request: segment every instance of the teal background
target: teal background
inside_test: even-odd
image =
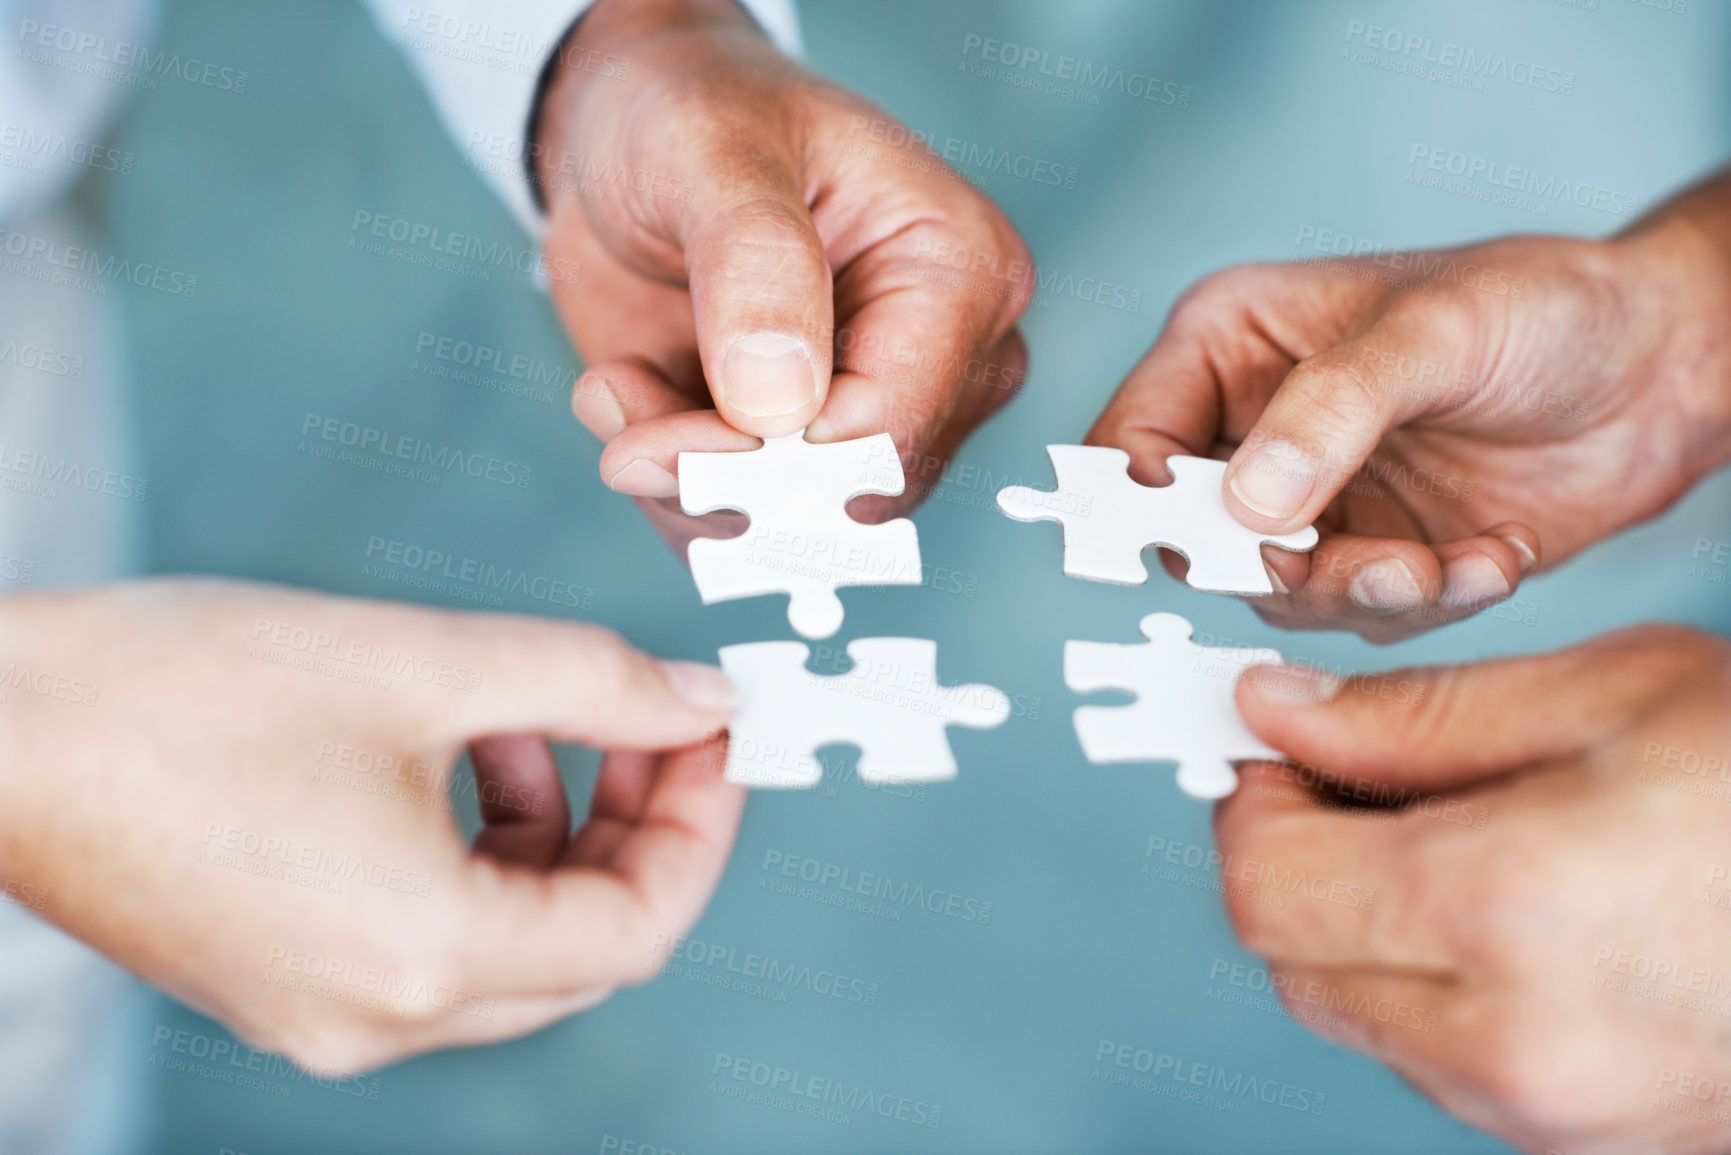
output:
[[[132,1133],[147,1152],[597,1152],[614,1136],[678,1153],[927,1151],[1466,1152],[1501,1148],[1438,1112],[1377,1064],[1317,1039],[1285,1017],[1205,998],[1214,959],[1240,961],[1214,893],[1142,875],[1149,838],[1211,846],[1208,809],[1177,794],[1168,767],[1091,767],[1079,757],[1058,658],[1065,638],[1133,641],[1140,614],[1170,608],[1211,634],[1357,669],[1553,648],[1648,617],[1731,629],[1731,594],[1688,573],[1696,536],[1725,537],[1731,492],[1722,474],[1672,512],[1519,591],[1520,620],[1487,616],[1381,651],[1348,638],[1275,632],[1237,602],[1194,594],[1158,572],[1148,587],[1124,589],[1061,578],[1057,526],[1022,526],[991,511],[991,492],[1007,478],[1046,485],[1045,442],[1078,440],[1186,284],[1227,263],[1320,255],[1296,244],[1302,228],[1342,231],[1389,248],[1446,244],[1520,230],[1606,235],[1618,219],[1563,204],[1541,217],[1406,184],[1408,150],[1419,141],[1535,166],[1655,201],[1726,155],[1731,6],[1696,2],[1681,14],[1627,0],[1339,3],[834,0],[800,5],[810,64],[924,131],[1074,165],[1075,188],[1051,188],[993,172],[983,180],[1050,272],[1106,280],[1141,293],[1134,313],[1048,291],[1025,319],[1033,366],[1025,394],[967,444],[946,482],[916,516],[926,563],[960,573],[972,596],[925,588],[845,591],[847,638],[888,633],[937,638],[944,681],[989,681],[1036,704],[996,732],[951,731],[961,776],[914,799],[862,788],[840,760],[822,791],[753,797],[730,869],[695,939],[876,985],[875,1006],[793,989],[783,1003],[668,976],[529,1040],[416,1060],[382,1072],[376,1101],[302,1084],[280,1099],[145,1067],[158,1026],[223,1033],[187,1010],[141,991],[112,1065],[150,1107]],[[395,539],[565,580],[594,591],[588,613],[656,653],[711,659],[719,644],[789,636],[779,599],[701,607],[687,574],[632,506],[597,481],[597,446],[570,416],[562,390],[544,404],[428,376],[413,366],[422,331],[537,357],[570,377],[578,363],[543,294],[506,268],[483,284],[349,249],[358,209],[521,244],[520,232],[443,132],[407,63],[357,6],[331,2],[261,5],[169,0],[158,42],[250,72],[244,95],[175,84],[138,96],[118,144],[138,155],[136,172],[101,186],[114,248],[200,277],[194,300],[121,286],[136,378],[140,473],[152,479],[144,555],[151,571],[223,573],[375,597],[465,605],[363,573],[369,538]],[[1569,97],[1494,83],[1478,94],[1342,60],[1349,20],[1396,25],[1573,70]],[[532,465],[524,489],[453,476],[433,487],[314,459],[300,445],[307,413],[367,424]],[[960,72],[969,33],[1009,40],[1187,84],[1184,109],[1108,94],[1091,106]],[[937,1129],[859,1113],[845,1126],[728,1099],[712,1089],[712,1065],[725,1053],[941,1106]],[[1229,1113],[1092,1080],[1102,1038],[1323,1093],[1320,1115],[1243,1100]],[[991,904],[989,923],[908,909],[895,921],[802,901],[766,889],[772,852],[805,856]],[[507,599],[508,610],[572,614],[529,599]],[[572,788],[587,788],[590,760],[571,757]]]

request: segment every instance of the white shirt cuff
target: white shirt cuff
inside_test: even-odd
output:
[[[414,5],[395,0],[366,0],[385,36],[405,51],[467,163],[488,182],[527,231],[538,239],[546,223],[532,196],[525,163],[531,115],[543,69],[569,29],[594,0],[434,0]],[[792,56],[800,53],[799,28],[792,0],[738,0],[778,48]],[[620,77],[630,69],[629,59],[595,52],[582,64],[602,76]]]

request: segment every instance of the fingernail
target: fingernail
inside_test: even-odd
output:
[[[578,419],[597,437],[604,442],[609,441],[626,427],[626,418],[621,404],[606,378],[586,372],[578,382],[573,395],[573,410]]]
[[[1443,588],[1440,600],[1450,607],[1479,607],[1507,598],[1513,590],[1499,566],[1484,554],[1474,553],[1465,555],[1446,564],[1443,569]]]
[[[677,660],[660,660],[659,664],[669,684],[677,695],[693,706],[706,712],[729,710],[736,704],[737,693],[733,682],[718,668],[700,663]]]
[[[790,414],[810,404],[817,397],[817,385],[810,355],[802,341],[787,335],[768,331],[749,334],[734,340],[727,350],[723,361],[721,388],[725,401],[746,416],[767,418]]]
[[[1517,555],[1520,572],[1524,575],[1532,572],[1536,567],[1537,557],[1533,550],[1518,536],[1509,535],[1498,538],[1509,546]]]
[[[1336,696],[1340,687],[1340,678],[1315,667],[1282,665],[1255,667],[1244,675],[1243,680],[1261,696],[1276,704],[1317,704],[1329,702]]]
[[[647,459],[640,458],[634,460],[616,473],[607,481],[608,487],[617,492],[631,496],[650,498],[669,498],[679,496],[678,482],[674,475]]]
[[[1274,567],[1265,560],[1264,566],[1275,595],[1284,595],[1289,593],[1290,591]]]
[[[1406,564],[1398,558],[1388,558],[1362,566],[1350,581],[1350,595],[1355,602],[1370,609],[1404,609],[1422,605],[1425,599],[1421,585]]]
[[[1284,441],[1270,441],[1257,448],[1232,474],[1228,484],[1233,493],[1248,507],[1262,516],[1281,521],[1288,520],[1299,513],[1314,487],[1317,475],[1316,466],[1308,454],[1296,446]]]

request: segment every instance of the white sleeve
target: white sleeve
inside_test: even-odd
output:
[[[150,0],[14,0],[0,7],[10,23],[0,25],[10,43],[0,54],[0,221],[11,220],[56,199],[90,167],[118,168],[123,161],[130,172],[131,157],[103,144],[105,127],[135,86],[151,79],[134,66],[153,23],[155,4]]]
[[[405,51],[467,162],[485,178],[531,235],[538,237],[546,225],[529,189],[524,160],[530,121],[542,71],[572,25],[595,0],[427,0],[414,4],[396,0],[365,0],[386,36]],[[798,24],[791,0],[738,0],[780,50],[794,55],[800,51]],[[628,73],[630,60],[597,53],[583,64],[604,77]]]

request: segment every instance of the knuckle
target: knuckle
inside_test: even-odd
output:
[[[588,958],[581,967],[581,985],[586,988],[611,988],[640,985],[654,979],[668,965],[670,952],[663,948],[665,943],[677,940],[674,934],[657,934],[652,928],[647,912],[634,909],[620,914],[612,936],[613,946]]]
[[[376,1030],[334,1020],[327,1020],[304,1026],[271,1041],[263,1048],[282,1055],[302,1071],[319,1078],[355,1075],[381,1063],[389,1052]]]
[[[697,230],[721,247],[723,259],[760,261],[810,260],[817,251],[818,240],[813,222],[802,204],[791,202],[758,173],[741,178],[700,208]]]
[[[1647,623],[1625,630],[1621,634],[1638,647],[1649,652],[1660,663],[1684,677],[1706,672],[1724,673],[1731,664],[1731,646],[1725,640],[1688,627],[1672,623]]]
[[[1382,712],[1383,717],[1409,747],[1423,749],[1435,748],[1445,744],[1448,736],[1473,723],[1473,704],[1467,691],[1466,675],[1461,667],[1444,667],[1428,671],[1418,670],[1397,671],[1387,676],[1401,683],[1410,681],[1417,687],[1418,701],[1403,709]]]
[[[1222,887],[1223,900],[1228,920],[1235,938],[1250,953],[1266,958],[1278,957],[1279,926],[1273,921],[1278,915],[1276,909],[1255,901],[1248,887],[1226,883]]]
[[[1246,882],[1233,881],[1224,871],[1221,876],[1222,901],[1234,935],[1247,951],[1264,957],[1278,958],[1285,938],[1286,916],[1283,908],[1269,904],[1256,887]],[[1266,820],[1248,819],[1225,814],[1217,830],[1216,844],[1221,857],[1228,862],[1265,861],[1279,848],[1272,845]],[[1242,816],[1243,810],[1227,808]]]
[[[570,623],[567,627],[567,648],[578,655],[586,681],[602,685],[615,685],[631,682],[644,674],[645,656],[611,628],[590,623]]]
[[[1384,398],[1376,380],[1368,375],[1361,364],[1331,352],[1300,362],[1289,375],[1281,389],[1292,391],[1304,401],[1304,421],[1318,430],[1323,445],[1331,444],[1337,434],[1357,430],[1379,417],[1384,405]]]
[[[1175,324],[1217,319],[1222,314],[1242,310],[1266,291],[1270,266],[1257,263],[1234,266],[1207,274],[1184,291],[1173,306],[1170,323]]]
[[[1533,909],[1531,901],[1554,901],[1554,895],[1534,894],[1526,871],[1509,862],[1496,841],[1479,837],[1483,832],[1429,829],[1410,843],[1410,861],[1400,877],[1401,893],[1385,903],[1385,910],[1407,919],[1428,919],[1444,945],[1462,958],[1512,960],[1525,953],[1517,938],[1488,931],[1491,927],[1531,925],[1532,919],[1520,920]]]

